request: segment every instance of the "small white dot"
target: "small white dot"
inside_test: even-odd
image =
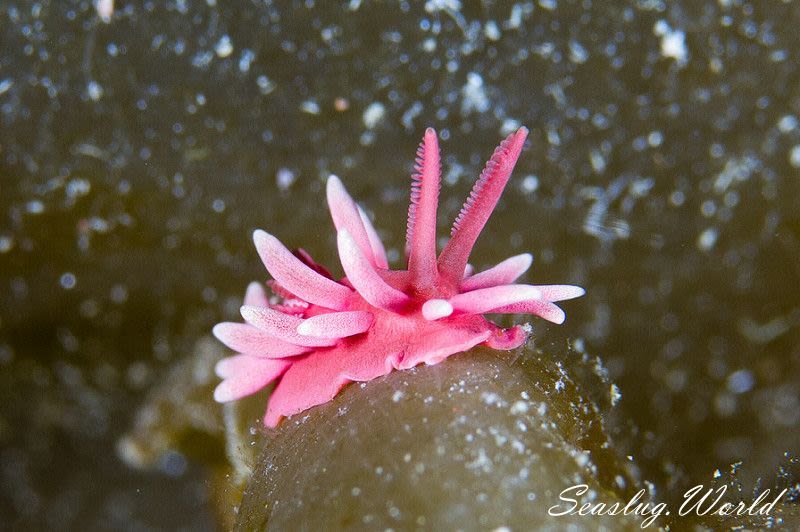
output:
[[[41,214],[44,210],[44,205],[42,201],[38,200],[32,200],[27,203],[26,208],[29,213],[34,214]]]
[[[76,286],[77,282],[76,276],[70,272],[66,272],[61,275],[60,279],[60,283],[63,288],[67,290],[71,290]]]
[[[233,45],[229,36],[224,34],[221,39],[217,43],[215,46],[215,51],[219,58],[224,58],[230,56],[234,49]]]
[[[795,116],[791,115],[785,115],[778,121],[778,128],[781,133],[788,133],[795,129],[798,125],[798,120]]]

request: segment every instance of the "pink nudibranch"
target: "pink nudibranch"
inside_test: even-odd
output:
[[[372,380],[395,370],[407,369],[422,363],[437,364],[449,356],[481,344],[499,350],[511,350],[525,343],[529,332],[520,325],[504,330],[482,316],[487,313],[530,313],[559,324],[565,320],[564,312],[553,303],[584,295],[583,288],[567,285],[534,286],[514,283],[532,264],[531,254],[516,255],[476,275],[466,262],[478,237],[500,197],[525,143],[528,131],[524,127],[509,135],[494,151],[454,223],[450,239],[437,258],[436,220],[440,185],[440,159],[436,132],[428,127],[419,148],[412,180],[406,237],[407,270],[391,270],[380,238],[363,210],[355,203],[336,176],[328,177],[327,199],[337,233],[338,252],[346,277],[338,281],[301,249],[291,253],[276,237],[258,229],[253,236],[256,249],[273,280],[267,282],[275,298],[271,304],[263,286],[255,281],[248,286],[241,311],[245,323],[220,323],[212,330],[219,340],[238,354],[219,361],[215,373],[223,380],[213,393],[217,402],[231,401],[255,393],[277,379],[277,384],[268,401],[264,424],[273,428],[284,418],[331,400],[348,382]]]

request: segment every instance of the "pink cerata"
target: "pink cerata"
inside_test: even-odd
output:
[[[327,180],[327,200],[336,230],[339,257],[346,276],[338,281],[302,249],[291,252],[274,236],[258,229],[253,236],[256,249],[273,280],[267,282],[273,296],[270,300],[261,284],[254,282],[248,286],[241,311],[245,323],[220,323],[212,329],[216,338],[239,354],[220,360],[215,373],[223,379],[213,394],[218,402],[232,401],[254,393],[276,380],[263,423],[272,428],[283,418],[331,400],[349,381],[369,381],[392,371],[411,368],[419,364],[437,364],[449,356],[481,344],[499,350],[515,349],[526,341],[529,329],[519,325],[504,330],[487,319],[482,314],[528,313],[561,324],[566,316],[554,302],[583,296],[583,288],[567,285],[537,286],[513,283],[531,266],[531,254],[515,255],[484,271],[473,274],[467,260],[476,241],[500,197],[524,145],[528,131],[524,127],[509,135],[497,148],[478,179],[452,227],[451,237],[438,257],[436,231],[438,196],[440,188],[440,159],[436,132],[428,127],[418,150],[411,188],[406,237],[407,268],[390,270],[383,244],[364,211],[353,201],[336,175]]]

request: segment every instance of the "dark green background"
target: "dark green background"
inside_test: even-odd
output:
[[[401,251],[413,152],[427,125],[440,130],[445,178],[440,223],[443,236],[485,159],[506,131],[521,123],[531,128],[530,144],[472,259],[479,268],[525,250],[536,256],[529,282],[581,284],[588,296],[568,304],[566,325],[534,324],[554,343],[578,339],[603,360],[622,391],[621,411],[637,428],[625,443],[648,477],[670,492],[741,459],[749,477],[772,476],[785,451],[800,451],[800,194],[800,73],[799,10],[791,1],[613,1],[465,2],[459,11],[441,7],[458,2],[168,2],[118,2],[110,24],[99,22],[91,1],[0,2],[0,485],[0,521],[20,527],[99,528],[214,527],[201,467],[177,453],[166,457],[158,473],[133,472],[118,460],[114,446],[147,391],[219,319],[234,318],[245,283],[265,275],[250,242],[252,228],[266,228],[291,246],[305,246],[321,263],[336,267],[335,243],[322,192],[325,175],[334,171],[372,214],[388,248]],[[663,54],[664,28],[685,34],[686,61]],[[362,113],[376,103],[386,112],[371,129]],[[281,168],[297,177],[285,191],[275,182]]]

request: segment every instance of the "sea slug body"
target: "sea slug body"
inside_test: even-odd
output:
[[[525,143],[528,131],[522,127],[504,140],[490,158],[453,225],[450,239],[437,257],[436,219],[440,186],[440,159],[436,132],[429,127],[419,147],[411,187],[406,236],[406,269],[390,270],[383,244],[364,211],[353,201],[336,175],[327,181],[327,199],[337,233],[338,253],[346,276],[338,281],[302,249],[291,252],[275,237],[258,229],[253,236],[256,249],[273,280],[267,283],[274,297],[271,303],[261,283],[250,283],[240,311],[245,323],[220,323],[213,328],[214,336],[239,354],[220,360],[215,373],[223,379],[213,394],[218,402],[232,401],[256,392],[277,379],[264,419],[265,426],[275,427],[281,419],[330,400],[350,381],[369,381],[397,369],[408,369],[421,363],[433,364],[480,344],[505,351],[518,347],[527,340],[528,330],[519,325],[504,330],[485,318],[482,314],[527,313],[561,324],[566,315],[554,302],[579,297],[585,292],[578,286],[514,284],[533,262],[530,254],[515,255],[482,272],[472,273],[467,261],[475,243],[501,195]]]

